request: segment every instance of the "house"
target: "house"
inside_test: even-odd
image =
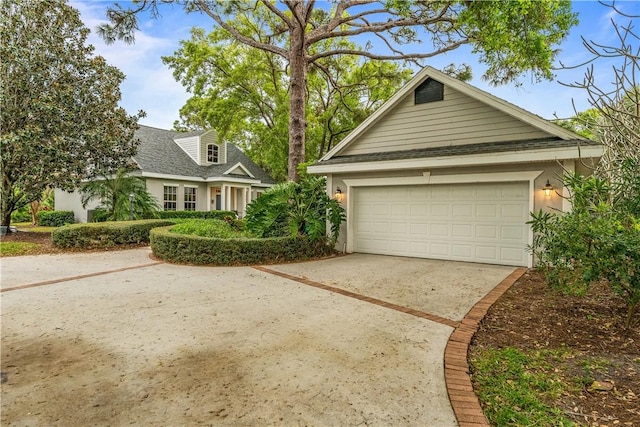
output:
[[[309,173],[327,176],[327,192],[335,196],[346,210],[347,220],[342,229],[338,248],[346,251],[521,266],[532,266],[533,259],[525,247],[532,242],[533,234],[527,222],[532,211],[570,209],[561,180],[563,170],[589,174],[588,164],[594,164],[602,154],[602,146],[528,112],[516,106],[427,66],[386,103],[316,163],[308,168]]]
[[[135,138],[141,141],[134,159],[139,169],[131,173],[145,179],[148,191],[157,199],[164,210],[188,210],[193,211],[226,210],[236,211],[239,216],[244,216],[246,206],[266,189],[275,183],[268,174],[253,162],[233,144],[219,141],[215,130],[188,132],[180,132],[155,128],[141,125],[135,133]],[[55,204],[57,210],[74,210],[76,222],[87,222],[88,212],[98,205],[97,201],[83,209],[78,191],[71,193],[56,189]]]

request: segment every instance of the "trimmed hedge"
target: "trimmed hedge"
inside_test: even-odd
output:
[[[149,236],[151,229],[176,224],[168,220],[151,219],[153,220],[124,221],[80,224],[72,224],[57,229],[52,232],[52,241],[55,246],[66,248],[106,248],[124,244],[136,244],[149,243]]]
[[[236,212],[232,211],[158,211],[156,214],[158,218],[163,219],[218,219],[223,220],[227,217],[237,218]]]
[[[330,255],[335,251],[324,241],[312,242],[305,236],[255,239],[251,238],[237,238],[223,239],[173,233],[169,231],[172,227],[162,227],[152,230],[150,234],[151,248],[155,256],[170,262],[194,264],[199,265],[249,265],[279,263],[291,261],[298,261]]]
[[[38,225],[43,226],[47,226],[60,227],[67,224],[72,224],[75,222],[74,217],[74,211],[41,211],[37,213],[38,219]]]

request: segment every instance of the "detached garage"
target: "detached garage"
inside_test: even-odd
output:
[[[327,192],[339,200],[347,212],[347,220],[341,231],[339,249],[356,252],[522,266],[532,266],[532,259],[525,247],[532,242],[532,233],[527,223],[531,210],[569,209],[560,180],[563,170],[589,173],[585,163],[595,163],[603,151],[601,146],[478,89],[427,66],[382,107],[318,162],[310,167],[308,172],[327,176]]]

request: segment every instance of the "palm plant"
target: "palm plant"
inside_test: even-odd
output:
[[[300,183],[290,182],[279,184],[269,189],[259,198],[251,203],[247,208],[247,227],[254,235],[262,237],[272,237],[306,235],[311,240],[320,240],[327,237],[327,221],[330,226],[329,241],[334,244],[337,240],[341,223],[345,220],[344,210],[336,200],[330,198],[325,192],[326,182],[324,178],[307,176]]]
[[[128,170],[121,168],[112,176],[103,175],[101,179],[88,182],[81,188],[82,196],[82,204],[85,208],[90,201],[99,199],[100,205],[94,212],[94,221],[103,221],[107,220],[116,221],[129,219],[130,213],[130,202],[132,205],[133,217],[137,219],[154,217],[156,212],[160,209],[158,201],[146,189],[145,181],[141,177],[127,175]],[[130,194],[134,195],[131,203]]]

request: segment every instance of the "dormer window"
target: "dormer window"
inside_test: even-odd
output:
[[[219,146],[215,144],[208,144],[207,147],[207,161],[210,163],[218,163],[219,161]]]
[[[438,101],[442,101],[444,98],[444,85],[438,81],[428,78],[415,90],[415,105]]]

